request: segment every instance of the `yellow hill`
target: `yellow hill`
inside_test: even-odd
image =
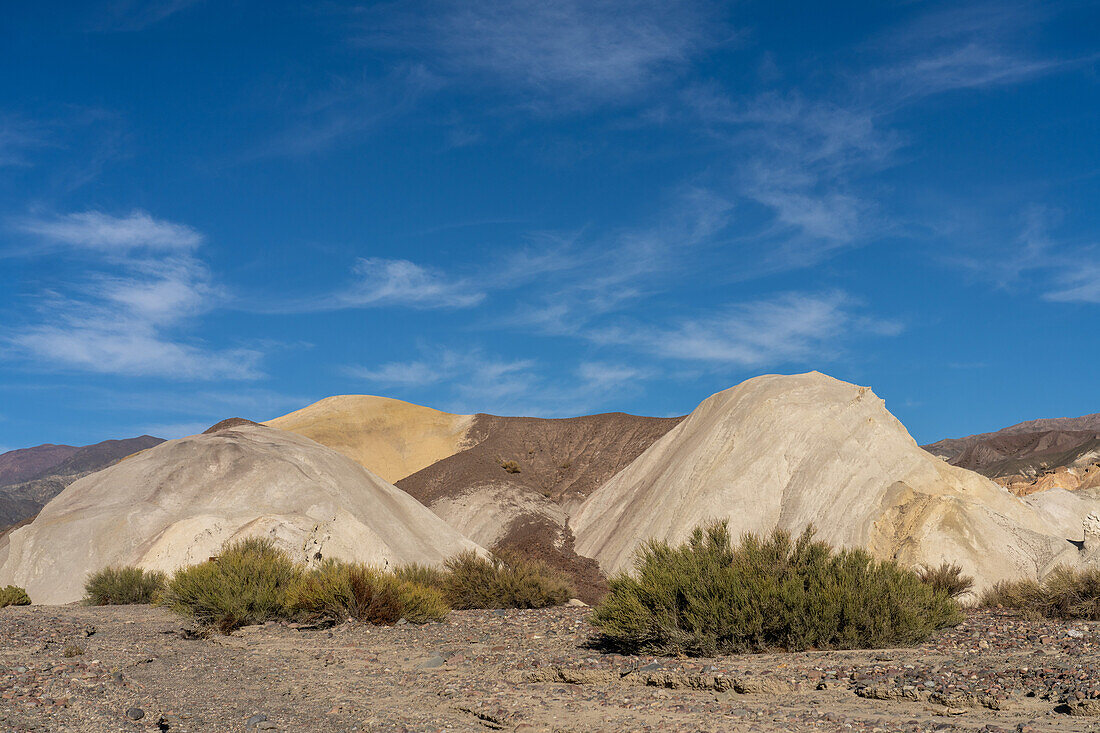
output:
[[[299,410],[266,422],[268,426],[300,434],[337,451],[357,462],[388,482],[393,483],[467,447],[466,438],[473,421],[473,415],[456,415],[393,399],[366,395],[342,395],[327,398]]]

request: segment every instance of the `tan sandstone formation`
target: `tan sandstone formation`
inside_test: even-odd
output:
[[[266,422],[269,426],[300,434],[336,450],[367,468],[387,482],[393,483],[461,450],[466,446],[467,435],[475,417],[471,415],[456,415],[393,399],[366,395],[340,395],[326,398],[299,410]]]
[[[86,575],[111,564],[133,564],[166,571],[208,559],[228,540],[254,535],[268,535],[297,560],[311,562],[328,556],[383,565],[416,562],[437,565],[453,554],[468,549],[482,550],[408,495],[343,455],[302,436],[254,424],[239,424],[210,433],[169,441],[75,482],[47,504],[35,520],[0,540],[0,586],[10,583],[24,587],[36,603],[63,603],[80,599]]]
[[[979,588],[1004,578],[1041,575],[1057,563],[1080,561],[1084,518],[1100,508],[1097,499],[1056,490],[1026,499],[1017,498],[985,477],[950,465],[922,450],[874,392],[815,372],[793,376],[772,375],[757,377],[707,399],[683,421],[592,494],[570,520],[579,554],[595,558],[607,573],[629,569],[633,552],[646,539],[682,541],[696,524],[727,518],[735,534],[748,531],[766,533],[777,527],[797,533],[812,522],[820,538],[838,546],[863,546],[880,558],[895,558],[906,564],[956,562],[976,577]]]

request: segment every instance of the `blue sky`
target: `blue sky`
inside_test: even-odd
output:
[[[709,394],[761,373],[819,370],[873,388],[920,442],[992,429],[1024,419],[1100,412],[1100,4],[1092,2],[993,3],[585,2],[390,2],[375,4],[175,0],[45,1],[7,7],[0,42],[0,448],[93,441],[148,432],[174,438],[234,414],[263,420],[338,392],[388,395],[451,411],[558,416],[617,410],[654,415],[683,414]]]

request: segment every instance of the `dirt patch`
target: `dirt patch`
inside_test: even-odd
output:
[[[595,561],[578,556],[573,549],[573,536],[564,519],[593,491],[617,473],[684,418],[654,418],[615,413],[570,418],[549,419],[476,415],[467,437],[470,447],[395,483],[476,541],[482,541],[472,524],[484,524],[491,505],[501,506],[500,497],[509,498],[507,511],[501,510],[500,525],[490,537],[491,549],[510,548],[541,559],[571,575],[581,600],[594,601],[605,589],[605,582]],[[478,517],[463,516],[463,507],[477,509]],[[561,512],[545,510],[546,505],[560,508]],[[490,494],[495,501],[484,502]]]
[[[1082,733],[1095,730],[1095,716],[1100,710],[1100,654],[1097,624],[1028,621],[1005,613],[971,613],[964,623],[915,648],[743,655],[698,659],[623,656],[593,651],[587,608],[455,612],[440,625],[376,627],[350,623],[323,630],[278,623],[242,629],[231,637],[191,638],[178,617],[151,607],[32,607],[0,609],[0,729],[7,731],[297,731],[621,731],[625,730],[760,731],[1014,731]]]

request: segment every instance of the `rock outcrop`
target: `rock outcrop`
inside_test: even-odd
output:
[[[712,396],[622,471],[593,492],[570,520],[579,553],[597,559],[607,573],[629,569],[633,552],[647,539],[682,541],[694,526],[718,519],[728,520],[735,535],[744,532],[766,533],[778,527],[796,533],[813,523],[820,538],[838,546],[863,546],[877,556],[909,564],[958,562],[982,587],[1005,578],[1041,575],[1056,563],[1080,561],[1084,517],[1100,508],[1098,500],[1057,491],[1020,500],[982,475],[949,465],[921,449],[873,391],[814,372],[795,376],[769,375],[755,378]]]
[[[601,596],[606,587],[596,562],[576,555],[567,519],[591,492],[628,465],[649,446],[676,425],[682,418],[655,418],[616,413],[557,419],[477,415],[467,437],[472,446],[395,483],[468,537],[489,549],[512,550],[540,559],[569,574],[580,598],[591,603]]]
[[[86,575],[110,564],[131,564],[168,571],[215,556],[224,541],[251,535],[268,535],[297,559],[308,563],[329,556],[384,565],[417,562],[436,565],[462,549],[482,550],[408,495],[348,458],[303,436],[262,426],[242,424],[211,433],[169,441],[75,482],[46,505],[35,520],[0,539],[0,585],[11,583],[25,587],[36,603],[62,603],[80,599]]]

